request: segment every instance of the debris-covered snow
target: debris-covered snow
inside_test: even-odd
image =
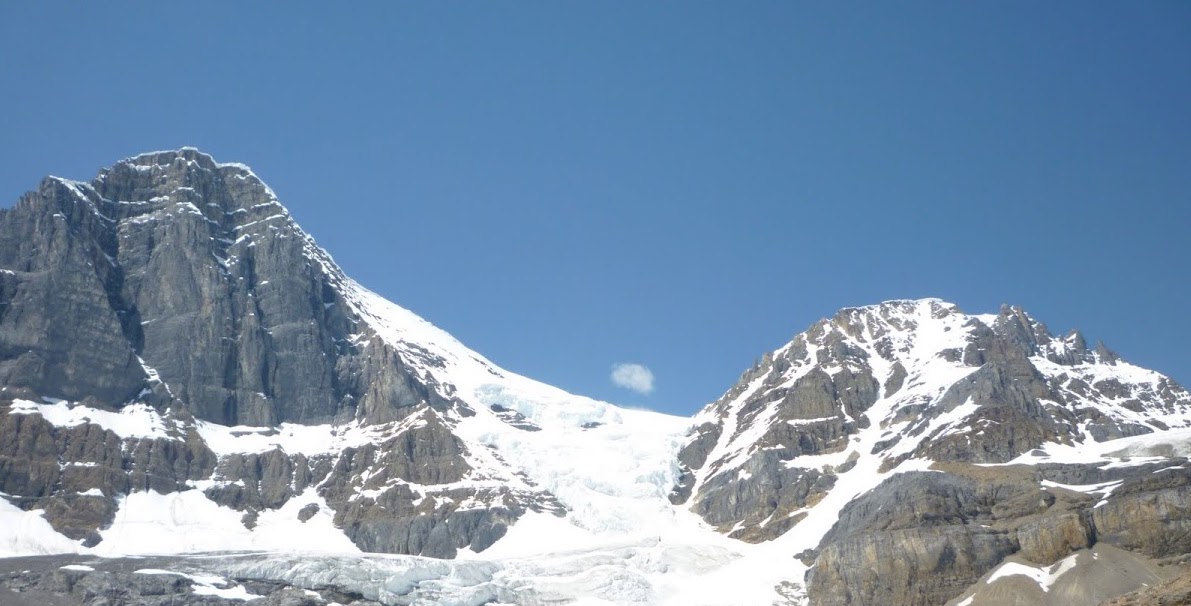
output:
[[[265,596],[251,594],[243,586],[232,583],[224,578],[212,575],[187,573],[160,569],[141,569],[135,571],[134,574],[176,576],[188,579],[193,583],[192,590],[194,594],[212,596],[228,600],[250,601],[260,599]]]
[[[1053,584],[1063,575],[1075,567],[1077,563],[1078,553],[1066,557],[1050,566],[1031,566],[1015,562],[1006,562],[996,567],[986,580],[986,584],[991,584],[1002,578],[1017,575],[1025,576],[1035,581],[1044,592],[1048,592]]]

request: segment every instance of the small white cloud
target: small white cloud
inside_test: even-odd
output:
[[[610,379],[617,386],[647,395],[653,392],[654,386],[654,376],[651,370],[644,365],[633,363],[619,363],[613,365]]]

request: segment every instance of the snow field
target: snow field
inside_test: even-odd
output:
[[[100,533],[104,540],[88,552],[109,557],[132,555],[157,555],[223,551],[284,551],[314,553],[359,553],[359,549],[333,524],[331,511],[311,487],[292,499],[279,509],[261,511],[254,530],[249,530],[241,523],[242,513],[211,502],[199,489],[163,495],[154,491],[134,493],[121,498],[115,520],[111,526]],[[320,504],[319,513],[304,523],[297,518],[299,510],[308,503]]]
[[[0,557],[9,557],[71,553],[78,553],[84,550],[81,545],[56,532],[44,517],[42,510],[24,511],[9,502],[4,494],[0,493]]]

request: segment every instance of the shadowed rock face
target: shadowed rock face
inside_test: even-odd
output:
[[[1162,558],[1191,553],[1191,472],[1184,469],[1155,474],[1140,475],[1127,481],[1111,495],[1103,505],[1092,510],[1091,517],[1099,539],[1156,558]]]
[[[993,527],[996,502],[1024,497],[1031,487],[1008,484],[985,484],[960,476],[910,473],[894,476],[872,493],[846,506],[835,526],[822,541],[818,556],[808,576],[808,588],[819,604],[940,604],[962,590],[1018,548],[1013,534]]]

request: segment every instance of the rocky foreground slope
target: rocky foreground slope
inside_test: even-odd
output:
[[[0,219],[0,555],[71,554],[72,569],[12,575],[4,584],[92,604],[74,587],[111,586],[124,570],[98,564],[97,557],[171,553],[175,571],[225,578],[217,585],[171,580],[171,598],[218,601],[228,595],[194,594],[195,587],[255,587],[281,600],[301,589],[386,603],[564,603],[578,599],[626,604],[900,604],[1095,603],[1178,577],[1191,550],[1191,394],[1166,377],[1128,364],[1102,345],[1090,346],[1078,332],[1057,336],[1019,307],[973,316],[939,300],[897,301],[840,311],[766,356],[720,399],[691,419],[616,408],[506,372],[416,316],[352,282],[294,221],[269,188],[244,165],[219,163],[193,148],[127,158],[85,183],[49,177]],[[253,556],[190,557],[200,552],[250,552]]]

